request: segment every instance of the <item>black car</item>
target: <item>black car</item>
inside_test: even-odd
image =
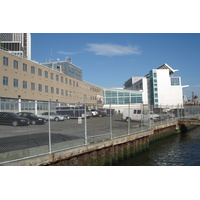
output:
[[[97,110],[98,114],[96,114],[100,117],[102,117],[107,116],[107,112],[106,109],[100,108]]]
[[[16,114],[21,117],[28,118],[29,119],[31,124],[33,125],[38,124],[45,124],[47,121],[47,119],[43,118],[38,116],[33,113],[27,112],[20,112]]]
[[[0,112],[0,124],[3,125],[11,125],[15,126],[22,125],[28,125],[30,124],[30,120],[26,118],[21,117],[18,115],[14,113],[10,112]]]

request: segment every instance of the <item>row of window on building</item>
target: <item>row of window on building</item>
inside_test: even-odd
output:
[[[138,103],[143,103],[142,97],[142,93],[137,91],[127,91],[117,90],[113,90],[105,89],[104,92],[104,98],[105,104],[121,104]]]
[[[58,74],[50,73],[50,76],[51,80],[54,80],[54,76],[56,77],[56,81],[61,81],[63,84],[65,79],[65,84],[67,84],[78,87],[89,90],[97,92],[100,92],[100,89],[82,84],[79,85],[79,82],[77,81],[66,78],[62,77],[64,76],[59,76]],[[9,59],[7,57],[3,57],[3,66],[9,67]],[[20,68],[17,60],[14,60],[13,64],[13,68],[16,69]],[[25,73],[26,72],[28,71],[28,67],[27,64],[23,63],[22,69]],[[36,74],[36,68],[33,66],[31,66],[30,71],[31,74]],[[38,71],[37,74],[38,76],[42,76],[43,74],[43,73],[42,69],[38,68],[37,71]],[[44,71],[44,76],[45,78],[49,78],[49,73],[48,71]]]
[[[33,91],[38,90],[36,91],[48,93],[54,94],[54,93],[58,95],[73,97],[79,98],[83,98],[84,95],[80,93],[77,93],[73,91],[70,91],[58,88],[51,87],[47,85],[43,86],[42,84],[37,84],[37,89],[36,87],[36,83],[31,82],[30,87],[31,90]],[[9,84],[9,78],[5,76],[3,76],[3,84],[4,86],[8,86]],[[13,79],[13,87],[15,88],[19,88],[19,80],[17,79]],[[22,88],[24,89],[28,89],[28,85],[27,81],[22,81]],[[89,100],[96,100],[96,97],[92,96],[90,96]]]

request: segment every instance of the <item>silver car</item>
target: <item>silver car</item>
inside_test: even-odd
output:
[[[50,120],[59,121],[64,121],[65,120],[65,116],[61,115],[58,114],[54,112],[50,112]],[[49,113],[47,112],[45,112],[39,115],[40,116],[44,118],[49,119]]]

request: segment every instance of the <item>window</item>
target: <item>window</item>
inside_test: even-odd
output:
[[[61,95],[64,95],[64,91],[65,90],[61,89]]]
[[[38,75],[41,76],[42,76],[42,70],[40,69],[38,69]]]
[[[56,81],[59,81],[59,77],[60,76],[56,75]]]
[[[45,85],[45,92],[48,93],[48,87],[49,86]]]
[[[3,85],[8,86],[8,77],[3,76]]]
[[[31,66],[31,73],[34,74],[35,74],[35,67],[33,66]]]
[[[23,89],[27,89],[27,81],[23,81]]]
[[[45,71],[45,78],[48,78],[48,71]]]
[[[35,90],[35,83],[31,83],[31,90]]]
[[[117,91],[112,91],[108,90],[107,92],[106,90],[106,97],[117,97]],[[124,91],[124,96],[129,96],[129,93],[126,94]]]
[[[179,86],[180,84],[180,77],[171,77],[171,86]]]
[[[38,91],[40,91],[41,93],[42,89],[42,85],[40,84],[38,84]]]
[[[3,64],[4,66],[8,66],[8,58],[7,57],[3,57]]]
[[[61,81],[63,84],[63,77],[61,75]]]
[[[51,87],[51,93],[54,94],[54,87]]]
[[[65,95],[68,96],[68,90],[65,90]]]
[[[59,88],[56,88],[56,94],[59,94]]]
[[[14,87],[18,88],[18,79],[14,79],[13,84]]]
[[[53,81],[54,78],[53,73],[51,73],[51,78]]]
[[[68,84],[68,80],[69,79],[65,78],[65,83]]]
[[[23,62],[23,71],[27,72],[27,64],[24,64]]]
[[[18,69],[18,61],[14,60],[14,69]]]

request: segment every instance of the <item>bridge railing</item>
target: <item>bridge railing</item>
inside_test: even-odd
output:
[[[73,105],[64,103],[52,102],[43,102],[31,101],[27,102],[19,101],[12,101],[8,102],[4,101],[0,101],[0,164],[6,165],[6,163],[42,155],[50,154],[55,152],[74,148],[99,142],[142,132],[146,130],[150,130],[153,126],[164,124],[171,122],[176,121],[180,118],[190,118],[200,115],[200,106],[184,106],[177,105],[170,106],[168,105],[152,106],[140,104],[129,104],[121,106],[111,104],[104,107],[91,106],[91,105],[78,103]],[[30,112],[40,116],[46,118],[47,122],[42,125],[33,123],[27,126],[15,126],[12,120],[9,119],[5,120],[4,112],[10,112],[14,113],[25,112]],[[55,115],[52,119],[52,112],[64,115],[65,117],[64,121],[57,119]],[[44,113],[48,115],[41,115]]]

